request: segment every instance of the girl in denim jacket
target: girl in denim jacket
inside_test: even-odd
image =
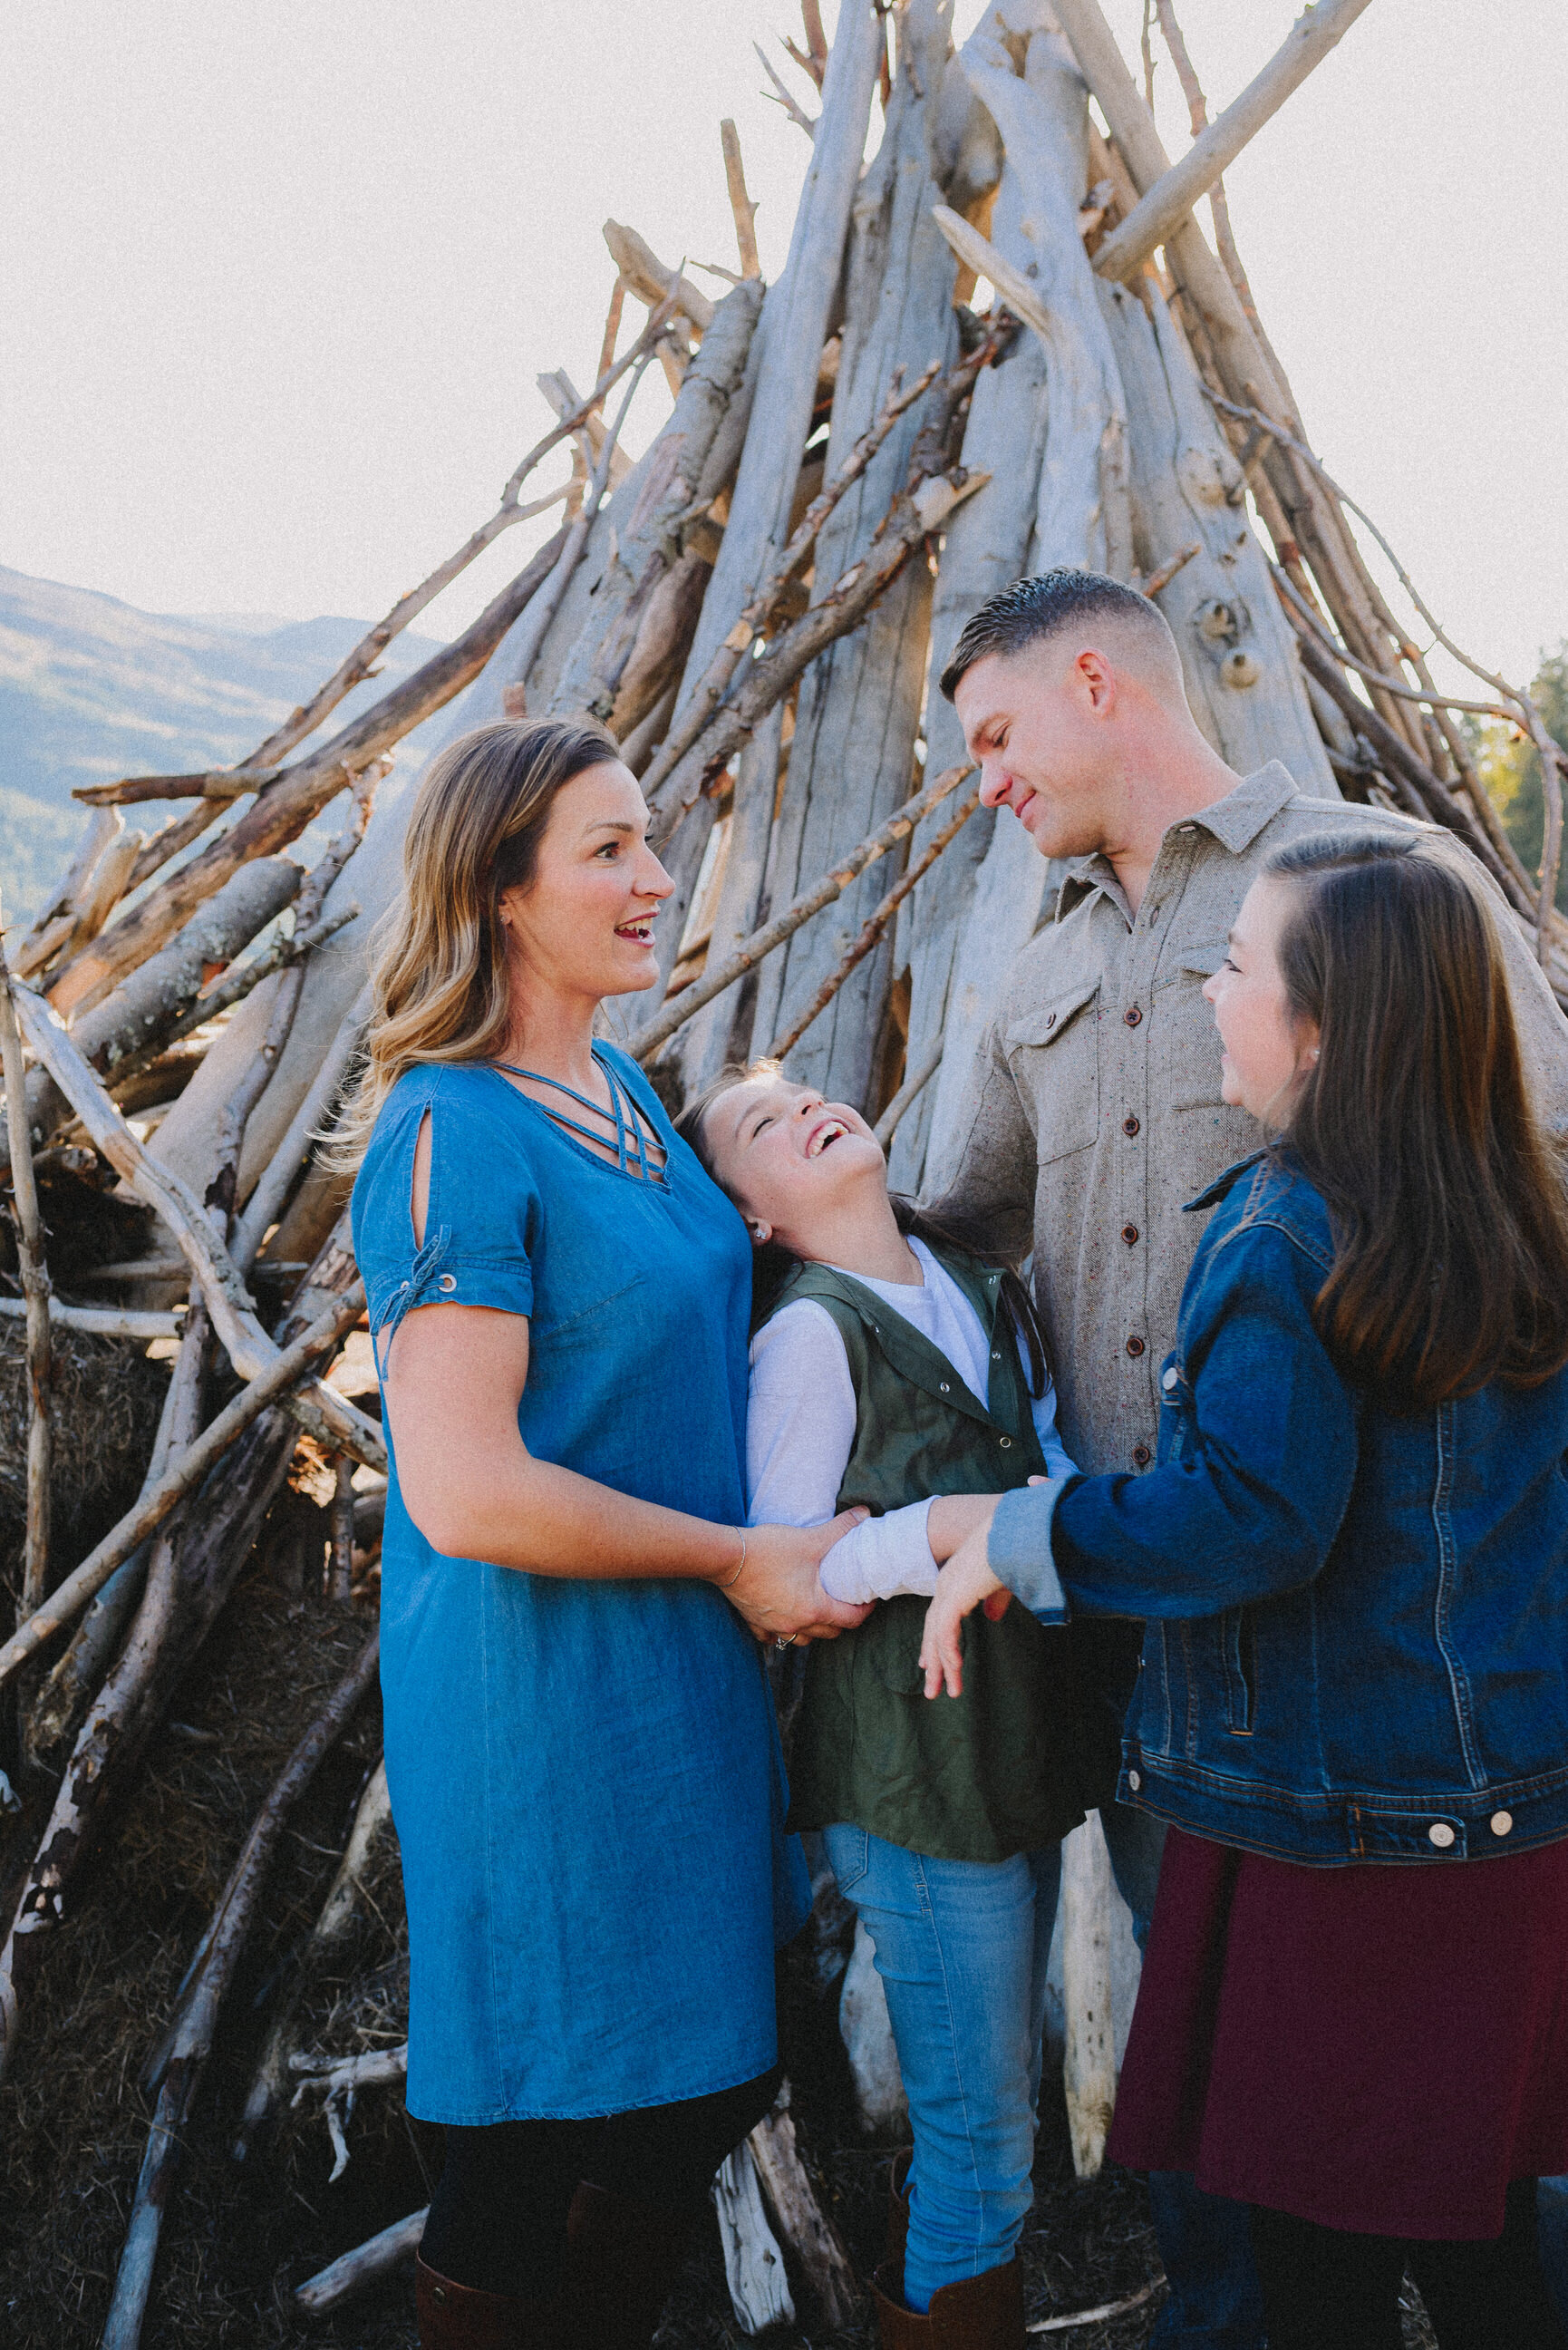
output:
[[[1187,1282],[1157,1464],[1144,1475],[1065,1476],[1004,1497],[940,1573],[921,1648],[929,1696],[962,1691],[962,1617],[1012,1594],[1046,1623],[1093,1614],[1146,1618],[1143,1672],[1125,1738],[1120,1796],[1171,1824],[1110,2152],[1132,2167],[1194,2171],[1201,2188],[1249,2203],[1272,2350],[1395,2350],[1405,2269],[1417,2281],[1443,2350],[1532,2350],[1566,2339],[1543,2289],[1534,2235],[1535,2176],[1568,2169],[1568,1219],[1560,1155],[1532,1120],[1492,914],[1439,845],[1326,838],[1284,849],[1246,897],[1210,994],[1224,1048],[1224,1093],[1277,1137],[1192,1206],[1215,1211]]]

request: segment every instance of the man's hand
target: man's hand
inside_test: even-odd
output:
[[[754,1526],[747,1529],[745,1564],[734,1584],[718,1586],[757,1638],[790,1643],[836,1638],[842,1630],[857,1628],[871,1612],[870,1606],[850,1606],[834,1599],[822,1587],[818,1572],[821,1559],[833,1544],[869,1513],[858,1507],[816,1527]]]
[[[988,1524],[971,1534],[939,1572],[935,1595],[929,1604],[925,1622],[919,1660],[925,1674],[925,1696],[936,1699],[944,1689],[954,1699],[962,1694],[961,1621],[977,1607],[1007,1590],[989,1566],[987,1553]]]

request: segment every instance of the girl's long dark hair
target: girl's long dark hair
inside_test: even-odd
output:
[[[1029,1392],[1035,1400],[1044,1394],[1049,1376],[1049,1359],[1044,1330],[1027,1287],[1012,1266],[1002,1266],[998,1302],[1029,1365]],[[711,1177],[718,1180],[703,1126],[708,1111],[725,1091],[753,1076],[776,1074],[776,1064],[763,1061],[747,1067],[734,1063],[684,1106],[674,1124]],[[994,1263],[958,1227],[933,1217],[909,1198],[894,1192],[889,1198],[899,1231],[933,1247],[960,1253],[980,1263]],[[753,1247],[753,1330],[763,1323],[801,1260],[780,1243],[772,1240]]]
[[[1335,1262],[1315,1304],[1319,1333],[1350,1377],[1378,1387],[1396,1409],[1425,1409],[1499,1380],[1521,1388],[1542,1383],[1568,1363],[1568,1203],[1562,1153],[1543,1135],[1529,1102],[1500,937],[1479,887],[1426,836],[1397,841],[1329,836],[1300,841],[1275,853],[1265,872],[1291,886],[1295,901],[1279,939],[1278,958],[1291,1013],[1320,1025],[1320,1049],[1279,1145],[1326,1200],[1335,1232]]]

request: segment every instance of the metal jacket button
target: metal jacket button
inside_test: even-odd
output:
[[[999,1444],[1001,1449],[1011,1449],[1012,1440],[1005,1434],[999,1437]]]
[[[1511,1832],[1513,1825],[1511,1814],[1506,1810],[1500,1810],[1492,1815],[1490,1825],[1493,1834],[1501,1837],[1505,1836]]]
[[[1130,1115],[1123,1121],[1123,1132],[1129,1137],[1136,1137],[1140,1130],[1140,1121],[1136,1116]]]
[[[1140,1009],[1135,1004],[1127,1009],[1124,1015],[1125,1023],[1130,1027],[1135,1027],[1140,1024],[1143,1016]]]
[[[1128,1785],[1130,1790],[1135,1793],[1140,1790],[1142,1783],[1141,1773],[1135,1769],[1128,1772]]]
[[[1145,1342],[1143,1338],[1135,1334],[1128,1337],[1126,1343],[1126,1350],[1128,1356],[1134,1357],[1140,1357],[1145,1350]]]
[[[949,1382],[939,1382],[940,1388],[940,1392],[945,1395],[950,1392],[950,1386]]]
[[[1161,1386],[1168,1393],[1176,1388],[1179,1382],[1179,1374],[1175,1366],[1168,1367],[1162,1375]]]
[[[1429,1840],[1435,1847],[1445,1850],[1452,1846],[1456,1840],[1456,1831],[1447,1821],[1438,1821],[1432,1824],[1428,1832]]]

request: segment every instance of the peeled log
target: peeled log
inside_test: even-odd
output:
[[[227,964],[296,899],[304,878],[303,869],[290,859],[273,857],[244,866],[154,957],[136,970],[114,993],[78,1018],[71,1033],[78,1047],[100,1075],[111,1080],[117,1061],[151,1042],[194,1003],[212,967]],[[68,1103],[45,1070],[36,1066],[26,1086],[29,1120],[36,1137],[44,1140],[71,1114]]]
[[[899,17],[898,68],[882,144],[854,203],[847,310],[833,406],[827,467],[830,475],[879,414],[898,369],[906,381],[958,356],[952,300],[955,264],[931,216],[942,192],[933,176],[937,105],[947,48],[947,16],[935,0],[911,0]],[[825,870],[909,795],[924,677],[931,591],[930,570],[918,552],[861,627],[821,653],[803,679],[772,882],[774,903],[793,896],[805,878]],[[790,1077],[869,1109],[892,965],[890,938],[867,957],[789,1055]],[[760,1045],[789,1026],[860,930],[888,880],[877,874],[845,892],[831,919],[799,932],[760,980],[755,1033]],[[871,536],[904,476],[934,393],[903,415],[825,524],[815,556],[817,602],[851,566],[872,553]]]

